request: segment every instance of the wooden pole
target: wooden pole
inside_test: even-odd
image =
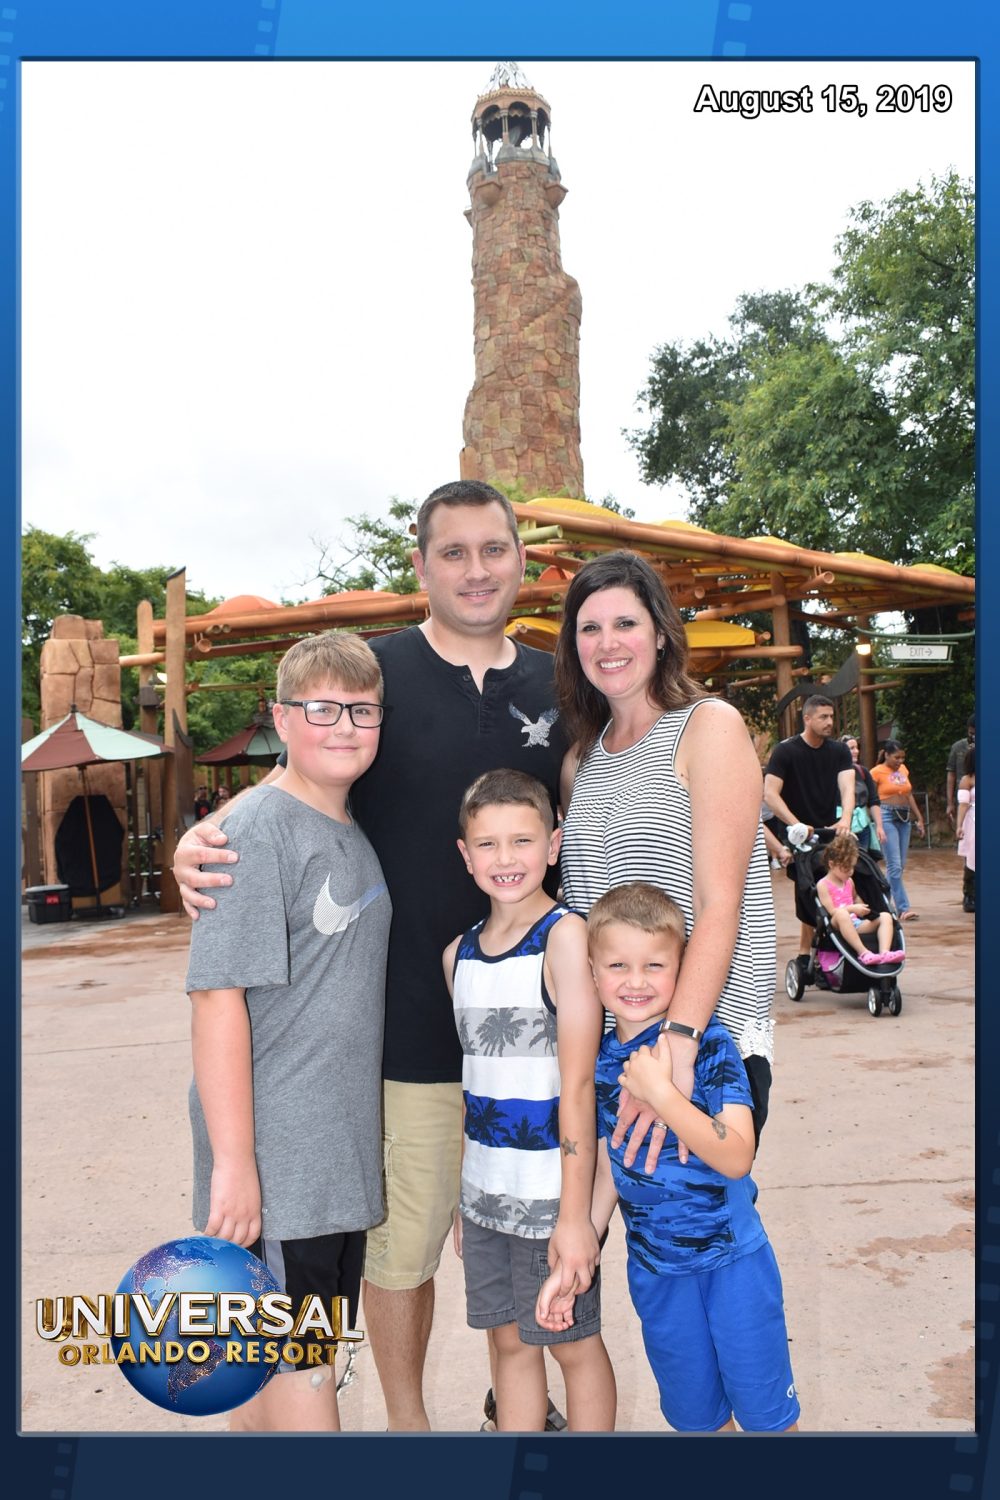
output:
[[[155,859],[154,854],[155,837],[154,830],[163,828],[163,767],[159,758],[148,758],[143,763],[146,817],[145,833],[147,841],[150,895],[155,895],[154,882]],[[155,697],[154,679],[154,666],[146,664],[139,664],[140,727],[143,733],[159,734],[159,699]],[[137,605],[137,642],[139,654],[153,653],[153,607],[150,601],[144,600]],[[158,660],[162,660],[162,653],[158,653]]]
[[[176,729],[187,730],[187,720],[185,684],[185,649],[186,571],[182,567],[166,580],[165,659],[167,680],[164,704],[164,742],[173,749],[177,740]],[[171,869],[178,842],[181,818],[178,802],[178,776],[173,755],[164,757],[162,826],[163,833],[160,905],[162,911],[179,913],[181,909],[179,891]]]
[[[875,762],[877,751],[877,719],[875,693],[862,691],[862,675],[859,671],[858,693],[860,758],[863,765],[870,768]],[[867,643],[870,647],[870,639],[867,633],[871,623],[869,615],[858,617],[857,644]],[[868,656],[866,661],[870,663],[872,657]],[[866,663],[863,656],[862,664]]]
[[[780,701],[794,686],[791,664],[783,650],[791,645],[788,602],[774,602],[771,610],[773,641],[776,648],[776,701]],[[784,739],[794,733],[792,709],[784,709],[779,726],[779,736]],[[771,593],[777,599],[785,600],[786,591],[784,579],[780,573],[771,573]]]
[[[79,766],[82,781],[85,818],[93,877],[96,907],[101,909],[100,886],[96,850],[91,816],[89,792],[87,785],[85,767]]]

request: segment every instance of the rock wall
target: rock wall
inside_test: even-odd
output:
[[[521,485],[530,494],[584,496],[579,420],[579,335],[582,305],[578,283],[561,268],[557,206],[566,193],[540,154],[523,159],[499,159],[495,172],[476,171],[469,182],[472,205],[468,212],[474,235],[473,261],[475,380],[464,410],[461,477]]]
[[[103,637],[103,623],[65,614],[54,619],[50,638],[42,647],[40,662],[41,729],[49,728],[67,715],[73,705],[86,716],[113,727],[122,727],[118,641]],[[55,884],[58,880],[54,838],[71,801],[83,792],[80,771],[76,768],[39,773],[44,883]],[[121,763],[89,766],[86,772],[88,793],[107,796],[124,830],[127,826],[125,769]],[[102,904],[113,904],[123,899],[120,885],[102,893]],[[75,905],[93,905],[89,898],[80,898]]]

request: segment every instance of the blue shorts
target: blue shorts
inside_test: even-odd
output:
[[[734,1416],[744,1432],[782,1431],[797,1421],[800,1413],[789,1356],[779,1269],[769,1242],[756,1250],[716,1269],[690,1274],[654,1274],[629,1255],[628,1278],[633,1302],[641,1321],[645,1349],[659,1387],[663,1416],[676,1431],[715,1432]]]

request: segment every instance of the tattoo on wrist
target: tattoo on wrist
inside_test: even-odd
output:
[[[720,1140],[724,1140],[728,1135],[727,1127],[719,1118],[712,1118],[711,1122],[714,1130],[717,1136]]]
[[[576,1142],[565,1138],[561,1143],[561,1147],[565,1156],[573,1155],[577,1155],[576,1146]]]

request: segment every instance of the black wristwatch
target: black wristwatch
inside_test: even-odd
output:
[[[666,1018],[661,1024],[659,1029],[661,1034],[665,1032],[672,1032],[682,1035],[700,1043],[704,1034],[702,1030]]]

